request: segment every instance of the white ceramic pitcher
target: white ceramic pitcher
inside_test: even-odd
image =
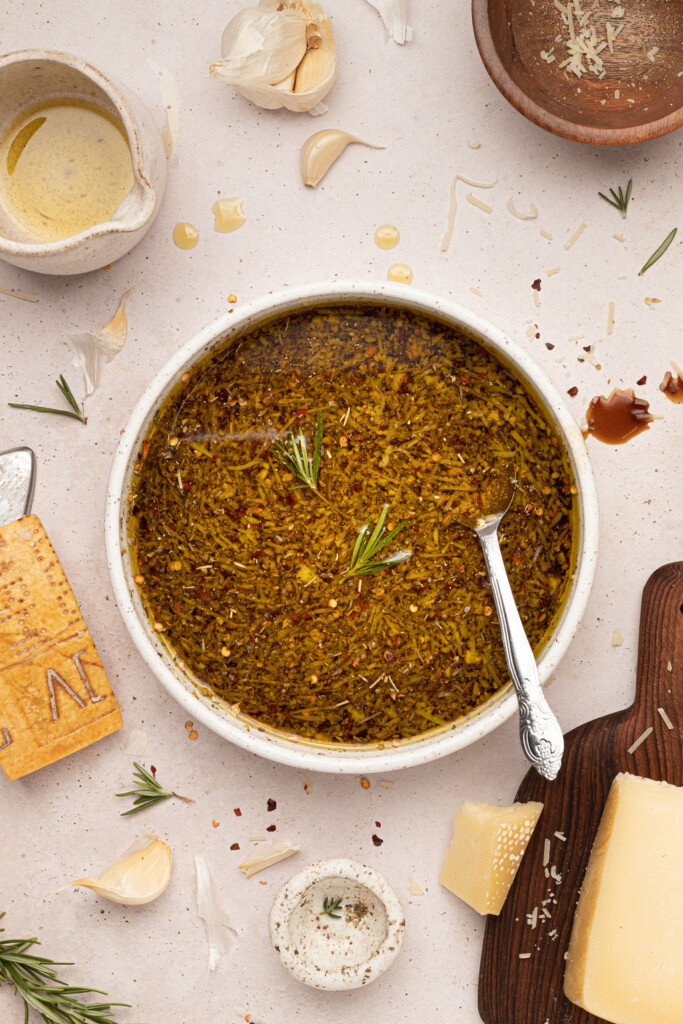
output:
[[[110,220],[63,239],[47,243],[33,241],[8,214],[0,198],[0,258],[19,267],[40,273],[70,275],[95,270],[113,262],[126,253],[145,235],[158,211],[165,187],[166,159],[160,131],[151,114],[136,96],[88,63],[72,55],[45,50],[23,50],[0,57],[0,138],[21,113],[46,101],[68,99],[84,101],[120,119],[126,132],[131,154],[135,183]]]

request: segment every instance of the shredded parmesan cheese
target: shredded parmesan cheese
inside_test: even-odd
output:
[[[468,147],[471,149],[475,150],[481,147],[481,142],[478,140],[473,140],[468,142]]]
[[[658,707],[658,711],[664,723],[669,730],[673,730],[674,727],[671,721],[666,712],[662,707]]]
[[[634,742],[628,750],[628,753],[631,754],[635,752],[642,743],[644,743],[653,731],[653,727],[649,727]]]
[[[532,291],[534,302],[535,307],[540,307],[541,303],[540,302],[540,298],[538,292],[535,290]]]
[[[540,233],[542,237],[543,237],[551,242],[553,238],[552,233],[547,231],[543,229],[541,229]]]
[[[519,959],[527,959],[531,957],[531,953],[520,953],[519,955]]]
[[[613,233],[613,238],[620,242],[625,242],[625,238],[623,234],[619,233]]]
[[[546,272],[548,277],[553,276],[558,273],[559,273],[561,268],[557,267],[553,267],[555,268],[551,268]]]
[[[455,217],[457,209],[456,191],[457,177],[452,180],[450,192],[450,201],[447,228],[442,240],[441,247],[441,251],[445,252],[449,247],[453,232]]]
[[[546,838],[544,841],[544,845],[543,864],[544,868],[549,862],[550,858],[550,840]]]
[[[585,230],[587,226],[586,222],[582,222],[579,226],[569,238],[564,245],[565,250],[569,250],[575,243]]]
[[[654,63],[656,54],[659,52],[659,47],[654,46],[647,52],[647,56],[650,61]]]
[[[471,193],[468,193],[466,196],[467,201],[472,205],[480,209],[484,212],[488,214],[492,213],[493,208],[488,204],[479,199]]]
[[[538,215],[538,210],[534,203],[530,204],[529,212],[525,213],[520,211],[515,208],[512,195],[507,202],[507,209],[516,219],[525,220],[535,219]]]
[[[2,288],[0,288],[0,293],[5,295],[26,301],[31,302],[37,302],[40,300],[38,298],[19,291],[15,291]]]
[[[615,304],[614,301],[610,301],[608,305],[607,329],[606,331],[607,335],[611,335],[612,331],[613,331],[614,321]]]
[[[474,294],[480,297],[482,296],[482,292],[477,288],[473,286],[470,286],[469,291]]]
[[[564,833],[560,832],[555,832],[553,836],[561,841],[566,842],[566,836]]]

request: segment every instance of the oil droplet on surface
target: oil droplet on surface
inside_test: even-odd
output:
[[[683,372],[676,364],[672,364],[674,368],[674,372],[666,371],[665,375],[659,386],[659,388],[670,401],[677,404],[683,403]]]
[[[400,239],[400,234],[396,226],[385,224],[379,226],[376,230],[374,237],[375,244],[381,249],[385,250],[389,250],[395,247],[398,243]]]
[[[587,429],[584,436],[593,436],[598,440],[610,444],[623,444],[648,428],[653,418],[649,411],[649,404],[645,399],[637,398],[632,390],[614,389],[608,398],[601,396],[592,399],[586,413]]]
[[[231,199],[219,199],[213,204],[212,209],[215,219],[214,224],[214,231],[221,233],[228,233],[236,230],[242,226],[246,221],[246,217],[243,211],[242,206],[244,201],[241,197]]]
[[[135,184],[131,153],[122,123],[94,106],[74,100],[54,100],[25,112],[7,130],[0,141],[0,190],[5,208],[23,236],[27,235],[37,242],[50,242],[64,239],[110,219]]]
[[[407,265],[402,263],[398,263],[391,266],[387,273],[387,280],[409,284],[413,281],[413,270]]]
[[[194,248],[197,244],[199,240],[199,232],[193,225],[187,222],[179,222],[174,226],[172,237],[175,244],[179,249],[188,250]]]

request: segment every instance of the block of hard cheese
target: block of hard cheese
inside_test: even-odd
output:
[[[627,774],[618,774],[614,780],[601,819],[578,902],[570,942],[564,985],[566,997],[596,1016],[615,1024],[680,1024],[683,1020],[683,788]]]
[[[530,838],[543,808],[543,803],[533,802],[503,806],[467,801],[454,816],[454,836],[439,876],[439,882],[466,902],[481,914],[499,914],[503,906]]]
[[[44,528],[36,516],[30,515],[0,527],[0,764],[9,779],[16,779],[55,761],[121,728],[122,722],[120,712],[94,644],[65,575]]]

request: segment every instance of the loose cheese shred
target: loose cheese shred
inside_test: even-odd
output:
[[[548,277],[553,276],[558,273],[559,273],[561,268],[557,267],[553,267],[555,268],[551,268],[546,272]]]
[[[610,301],[608,305],[607,329],[606,331],[607,335],[611,335],[613,330],[614,323],[614,319],[615,305],[614,301]]]
[[[519,955],[519,959],[527,959],[531,957],[531,953],[520,953]]]
[[[668,730],[673,730],[674,727],[671,721],[666,712],[662,707],[658,707],[658,711]]]
[[[644,743],[653,731],[653,727],[649,727],[649,728],[645,730],[631,746],[628,750],[628,753],[631,754],[635,752],[642,743]]]
[[[478,140],[473,140],[468,142],[468,147],[471,149],[475,150],[481,147],[481,142]]]
[[[621,242],[625,242],[625,238],[623,234],[619,233],[613,233],[613,238]]]
[[[550,241],[553,239],[552,233],[547,231],[543,229],[541,229],[540,233],[542,237]]]
[[[26,301],[31,302],[37,302],[40,300],[36,297],[19,291],[7,290],[9,289],[0,288],[0,293],[5,295]]]
[[[565,250],[569,250],[575,243],[585,230],[588,225],[583,221],[570,237],[564,245]]]
[[[450,192],[450,201],[447,228],[442,240],[441,247],[441,251],[445,252],[448,248],[452,237],[454,226],[454,222],[457,209],[457,202],[455,193],[457,181],[457,176],[452,182]]]
[[[554,837],[564,842],[566,841],[566,836],[564,833],[560,832],[554,832]]]
[[[467,201],[472,205],[480,209],[484,212],[488,214],[492,213],[493,208],[488,204],[479,199],[471,193],[468,193],[466,196]]]
[[[540,307],[541,303],[540,302],[540,298],[537,291],[533,289],[532,295],[533,293],[534,304],[536,307]]]
[[[544,868],[549,862],[550,858],[550,840],[546,838],[544,841],[544,845],[543,864]]]
[[[650,61],[654,63],[656,54],[659,52],[659,47],[654,46],[647,52],[647,56]]]
[[[470,289],[470,292],[480,297],[482,296],[482,292],[477,288],[473,286],[470,286],[469,291]]]
[[[535,219],[538,215],[538,210],[535,204],[531,202],[529,212],[525,213],[520,211],[515,208],[512,195],[507,202],[507,209],[515,218],[522,220],[528,220]]]

